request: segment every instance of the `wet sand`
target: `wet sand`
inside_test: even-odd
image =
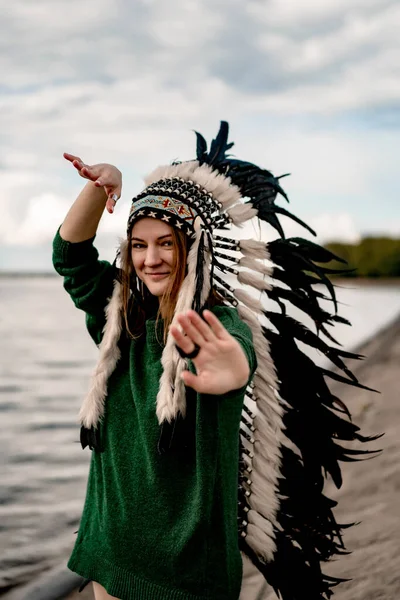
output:
[[[370,461],[344,465],[344,483],[342,489],[331,495],[340,502],[336,514],[339,522],[362,522],[348,530],[345,536],[345,545],[352,553],[331,564],[325,571],[332,575],[352,579],[349,583],[341,584],[334,596],[335,600],[398,600],[400,595],[400,383],[400,317],[383,332],[360,349],[368,358],[355,369],[358,378],[365,384],[381,391],[380,395],[361,390],[347,390],[342,395],[353,414],[355,422],[362,426],[364,435],[384,432],[384,437],[370,445],[384,450],[379,456]]]

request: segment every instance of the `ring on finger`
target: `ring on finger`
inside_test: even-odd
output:
[[[196,343],[192,352],[186,354],[186,357],[190,359],[193,359],[197,357],[200,351],[200,345],[199,347]]]
[[[118,200],[119,199],[117,194],[113,194],[111,197],[111,201],[112,199],[116,204]]]
[[[200,351],[200,348],[196,343],[194,349],[192,352],[188,353],[184,352],[177,344],[176,347],[176,348],[181,357],[184,358],[192,359],[196,358]]]

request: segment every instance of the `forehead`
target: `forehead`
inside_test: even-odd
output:
[[[150,218],[143,218],[138,221],[133,225],[131,233],[131,237],[137,237],[144,240],[147,239],[156,239],[159,237],[167,235],[172,233],[172,227],[165,222],[158,219]]]

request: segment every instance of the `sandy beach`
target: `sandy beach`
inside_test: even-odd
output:
[[[359,350],[368,357],[353,370],[364,384],[380,391],[380,395],[361,390],[347,389],[342,395],[353,414],[355,422],[362,426],[364,434],[384,433],[384,437],[373,444],[376,448],[382,448],[383,452],[373,460],[344,466],[344,484],[341,490],[331,495],[340,502],[336,513],[339,522],[361,522],[357,526],[350,528],[345,535],[346,546],[353,553],[331,564],[326,570],[329,574],[352,579],[350,583],[341,584],[334,596],[335,600],[397,600],[400,596],[400,403],[399,385],[400,365],[400,317],[380,334]]]

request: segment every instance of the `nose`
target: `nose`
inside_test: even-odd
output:
[[[159,249],[157,245],[149,245],[146,250],[146,254],[144,264],[147,267],[153,267],[159,265],[162,261],[162,260]]]

